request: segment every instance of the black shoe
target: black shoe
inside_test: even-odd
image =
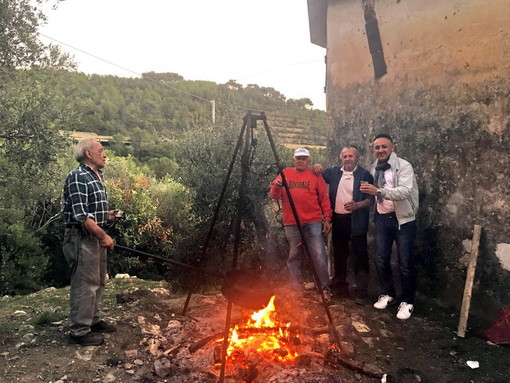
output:
[[[352,297],[348,290],[346,289],[332,289],[332,293],[335,297],[343,299],[352,299]]]
[[[92,332],[101,333],[111,333],[116,331],[116,326],[102,320],[97,323],[92,325],[90,328]]]
[[[364,298],[359,297],[357,298],[355,298],[354,301],[357,304],[363,306],[367,306],[372,304],[371,300],[370,302],[368,298],[369,297],[362,297]]]
[[[73,343],[79,344],[83,346],[98,346],[103,344],[104,343],[104,339],[102,335],[98,333],[92,332],[90,332],[82,336],[76,336],[70,335],[70,341]]]
[[[366,305],[371,304],[368,299],[368,295],[366,290],[355,290],[353,294],[353,298],[355,303],[359,305]]]

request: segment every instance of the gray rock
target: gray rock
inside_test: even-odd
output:
[[[157,359],[154,363],[154,371],[160,378],[164,378],[170,374],[172,369],[171,363],[168,359],[164,358],[160,358],[162,359]]]

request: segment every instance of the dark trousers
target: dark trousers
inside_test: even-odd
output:
[[[352,262],[354,277],[357,287],[357,293],[362,296],[366,295],[368,283],[369,264],[367,246],[367,234],[351,236],[351,214],[338,214],[334,213],[332,219],[332,241],[334,253],[334,261],[335,275],[333,281],[333,287],[340,292],[344,293],[348,292],[347,271],[348,259],[351,253],[353,257]]]
[[[378,214],[376,211],[375,216],[376,242],[376,267],[381,289],[381,294],[396,297],[391,265],[391,255],[393,242],[396,242],[400,272],[402,292],[401,300],[407,303],[414,304],[416,289],[416,273],[415,262],[413,252],[413,245],[416,229],[416,220],[399,226],[395,213],[385,214]]]

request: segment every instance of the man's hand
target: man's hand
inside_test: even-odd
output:
[[[360,189],[361,192],[367,194],[373,195],[375,196],[377,192],[378,188],[375,186],[368,183],[364,183],[366,184],[361,184]]]
[[[320,164],[316,164],[314,165],[313,166],[313,172],[317,175],[322,175],[322,174],[324,170],[322,165]]]
[[[350,212],[351,212],[358,209],[357,203],[351,200],[351,201],[348,202],[344,204],[344,209]]]
[[[124,218],[124,212],[116,209],[117,210],[110,210],[108,213],[108,221],[115,223],[119,222],[120,220]]]
[[[105,233],[105,234],[99,241],[101,246],[109,250],[113,250],[114,248],[114,244],[113,240],[109,235]]]
[[[274,182],[274,185],[279,188],[281,188],[283,184],[281,177],[277,178]]]
[[[116,217],[118,210],[110,210],[108,213],[108,220],[112,222],[116,222]]]
[[[102,247],[110,250],[114,250],[114,243],[111,237],[101,228],[100,228],[92,218],[87,218],[83,223],[84,228],[95,237],[96,237]]]
[[[327,220],[324,223],[323,227],[323,231],[322,231],[324,235],[328,235],[331,231],[331,222]]]

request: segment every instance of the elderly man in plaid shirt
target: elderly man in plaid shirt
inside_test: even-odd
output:
[[[106,155],[103,146],[93,138],[82,138],[78,143],[74,151],[75,159],[81,164],[67,175],[64,186],[64,205],[63,209],[66,225],[62,249],[71,270],[70,301],[69,329],[71,342],[87,346],[97,346],[104,343],[103,333],[116,331],[115,326],[102,320],[99,315],[99,304],[102,291],[105,285],[106,275],[106,258],[108,249],[113,250],[114,246],[113,240],[103,229],[108,220],[114,221],[116,211],[109,210],[103,176],[101,170],[105,165]]]

